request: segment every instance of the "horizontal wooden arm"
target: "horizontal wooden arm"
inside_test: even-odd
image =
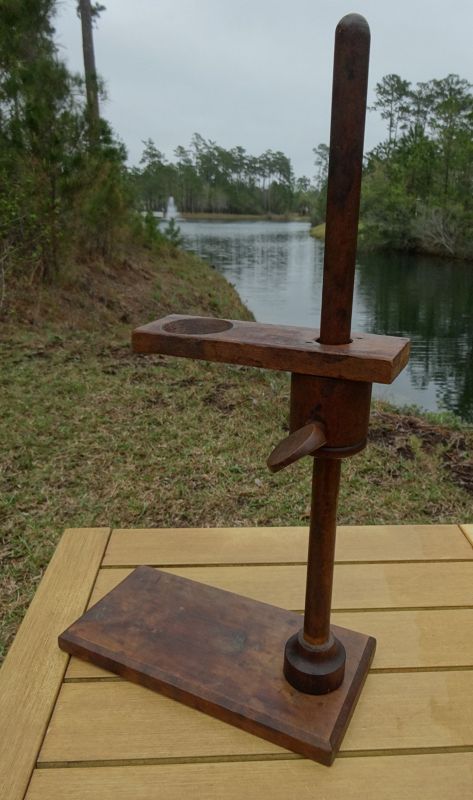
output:
[[[134,330],[132,339],[133,351],[139,353],[155,353],[264,368],[332,378],[373,383],[391,383],[407,363],[409,352],[409,340],[405,338],[376,335],[364,333],[352,333],[351,341],[344,345],[323,345],[318,341],[319,331],[313,328],[266,324],[250,321],[230,320],[180,315],[170,315]]]

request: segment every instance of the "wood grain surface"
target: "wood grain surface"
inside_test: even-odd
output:
[[[473,524],[465,524],[460,526],[464,534],[467,539],[471,544],[473,547]]]
[[[135,329],[132,338],[133,350],[138,353],[158,353],[189,358],[244,365],[325,377],[368,382],[391,383],[407,363],[409,355],[409,340],[401,337],[382,336],[363,333],[353,333],[351,343],[342,345],[323,345],[318,342],[319,331],[311,328],[265,324],[250,321],[228,320],[229,327],[209,333],[205,332],[212,318],[192,317],[184,315],[173,314]]]
[[[370,611],[334,612],[331,617],[334,624],[374,636],[377,641],[377,647],[372,667],[375,670],[427,670],[451,667],[473,667],[473,636],[465,635],[465,631],[473,631],[473,607],[463,609],[444,609],[377,612]],[[75,680],[86,678],[108,678],[116,680],[115,675],[76,658],[72,658],[66,673],[66,679]]]
[[[104,566],[137,566],[141,564],[160,566],[186,565],[288,563],[306,563],[308,544],[308,526],[292,527],[196,528],[113,530],[103,562]],[[473,560],[473,549],[457,525],[399,525],[345,526],[337,526],[337,536],[335,558],[337,562],[366,562],[449,560]]]
[[[215,757],[223,758],[282,753],[282,748],[163,696],[128,682],[69,683],[63,687],[39,757],[39,763],[104,762],[122,760]],[[360,755],[371,751],[380,753],[384,751],[409,752],[414,749],[473,747],[472,725],[473,713],[473,672],[469,670],[448,670],[437,672],[382,673],[369,675],[340,750]]]
[[[326,764],[331,764],[338,750],[373,658],[376,641],[367,635],[334,626],[331,632],[346,653],[344,674],[332,691],[322,690],[308,695],[294,689],[283,675],[283,658],[286,641],[299,632],[301,619],[298,614],[146,566],[137,568],[118,586],[59,636],[61,649],[145,687],[149,688],[277,744]],[[328,673],[331,663],[327,658],[323,664],[322,679]]]
[[[95,768],[74,768],[40,769],[34,773],[27,800],[127,800],[181,800],[188,797],[197,800],[287,800],[294,797],[309,800],[319,797],[325,800],[365,800],[370,797],[380,800],[465,800],[469,797],[473,780],[473,753],[438,753],[432,754],[354,758],[339,758],[330,769],[306,760],[266,760],[219,763],[178,763],[157,766],[135,765]]]
[[[67,657],[56,648],[55,633],[47,633],[51,620],[56,629],[71,621],[86,606],[91,565],[85,569],[85,553],[98,566],[107,536],[105,531],[74,532],[63,540],[14,644],[0,681],[3,701],[9,697],[9,711],[2,713],[2,796],[32,800],[155,799],[158,786],[160,799],[173,800],[189,795],[203,800],[304,797],[324,796],[329,800],[374,796],[379,800],[444,800],[465,800],[473,783],[472,691],[473,659],[471,565],[473,526],[469,523],[458,526],[380,526],[339,529],[336,576],[338,610],[333,613],[333,623],[374,635],[378,640],[376,657],[338,759],[330,770],[185,706],[73,659],[60,688]],[[307,534],[305,529],[261,529],[113,531],[95,596],[124,575],[133,564],[180,565],[179,571],[219,583],[237,585],[254,595],[273,595],[276,604],[296,609],[302,606]],[[372,597],[388,604],[383,611],[369,608]],[[27,783],[42,741],[37,768]],[[301,591],[290,589],[295,580],[301,582]],[[269,552],[274,567],[263,566]],[[39,653],[35,673],[31,654]],[[272,568],[276,570],[275,581],[268,578]]]
[[[333,603],[333,610],[368,609],[436,608],[472,606],[473,561],[448,561],[443,562],[433,562],[357,564],[338,564],[335,569]],[[304,608],[304,600],[306,568],[302,565],[283,565],[259,566],[179,567],[167,571],[266,603],[300,611]],[[93,604],[129,574],[131,569],[100,569],[91,600]]]
[[[59,544],[0,672],[0,714],[1,724],[0,747],[0,797],[6,800],[20,800],[24,795],[66,668],[68,656],[57,648],[57,637],[62,630],[84,611],[110,534],[109,528],[66,530]]]

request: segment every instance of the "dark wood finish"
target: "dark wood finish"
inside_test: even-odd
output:
[[[276,472],[290,464],[295,462],[305,455],[310,455],[325,444],[327,440],[324,426],[319,423],[310,423],[292,433],[278,444],[271,453],[267,461],[267,465],[271,472]]]
[[[311,422],[323,423],[326,434],[326,444],[317,451],[317,458],[327,457],[340,458],[351,456],[359,452],[366,446],[369,423],[372,384],[368,383],[321,378],[293,373],[291,377],[290,418],[290,431],[294,431]]]
[[[176,356],[243,365],[356,381],[391,383],[407,363],[409,352],[409,339],[357,333],[352,335],[352,342],[342,346],[322,345],[317,341],[319,334],[318,330],[305,327],[282,326],[235,320],[215,320],[211,318],[170,315],[138,328],[133,332],[132,341],[133,350],[138,353],[159,353]],[[220,330],[218,325],[210,332],[211,323],[220,323]]]
[[[348,652],[344,682],[338,690],[321,697],[305,695],[295,690],[285,679],[282,672],[284,641],[295,633],[300,625],[300,615],[148,567],[140,567],[61,635],[59,642],[62,649],[142,685],[155,690],[275,743],[328,765],[332,762],[339,748],[374,654],[375,642],[371,637],[333,626],[334,631]]]
[[[304,639],[311,645],[325,645],[329,638],[336,530],[336,517],[341,468],[341,461],[334,459],[321,460],[315,459],[313,469],[311,516],[310,521],[304,624]]]
[[[356,14],[349,14],[342,19],[336,28],[333,80],[332,108],[325,239],[324,271],[320,334],[320,341],[325,344],[340,345],[350,341],[351,320],[360,197],[370,41],[370,31],[366,19]]]
[[[284,658],[284,675],[291,685],[299,691],[313,695],[322,695],[330,693],[339,688],[344,681],[346,662],[346,651],[341,641],[336,637],[332,635],[324,645],[310,646],[304,638],[302,629],[289,638],[285,645]]]
[[[284,671],[291,684],[301,691],[319,694],[336,690],[343,680],[346,656],[343,644],[331,633],[330,624],[337,509],[341,465],[339,459],[359,452],[366,445],[372,384],[366,374],[365,383],[355,385],[351,375],[338,376],[337,381],[320,373],[315,377],[304,375],[294,366],[291,387],[290,431],[309,421],[320,421],[326,430],[327,444],[315,452],[304,624],[303,629],[286,641]],[[362,165],[370,39],[369,27],[362,16],[352,14],[343,18],[336,29],[324,266],[324,272],[319,343],[344,348],[351,342],[351,322]]]

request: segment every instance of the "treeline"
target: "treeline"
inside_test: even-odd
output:
[[[473,258],[473,86],[453,73],[445,78],[412,85],[397,75],[391,73],[376,85],[376,100],[373,106],[387,123],[387,139],[367,154],[363,182],[361,217],[362,221],[361,242],[364,247],[413,250],[463,258]]]
[[[91,99],[91,88],[99,81],[85,67],[85,77],[70,73],[60,56],[54,40],[54,16],[58,0],[2,0],[0,7],[0,311],[9,285],[21,278],[53,282],[79,262],[100,256],[110,260],[129,241],[147,244],[178,243],[179,235],[174,229],[159,231],[152,216],[141,212],[165,209],[169,195],[174,195],[181,211],[283,214],[293,212],[310,213],[316,193],[308,178],[295,180],[290,160],[281,152],[269,150],[255,158],[240,147],[227,150],[195,133],[188,148],[178,146],[175,163],[169,163],[150,140],[146,142],[139,168],[126,167],[126,149],[99,114],[98,93]],[[84,10],[95,20],[103,7],[86,0],[80,0],[78,7],[82,22]]]
[[[21,275],[53,282],[70,264],[99,255],[109,258],[129,239],[146,243],[163,241],[152,214],[144,215],[140,212],[164,210],[169,196],[173,195],[180,211],[247,214],[308,214],[318,223],[324,217],[328,148],[321,144],[315,151],[317,176],[296,178],[289,158],[279,150],[253,155],[240,146],[227,149],[196,133],[187,147],[177,146],[173,162],[166,159],[150,138],[146,142],[139,167],[126,168],[126,151],[103,118],[92,119],[84,78],[70,73],[59,56],[54,37],[55,0],[2,0],[0,7],[0,306],[9,280]],[[387,123],[387,139],[367,155],[363,180],[361,240],[366,247],[414,249],[473,259],[473,98],[471,84],[455,75],[413,86],[396,75],[388,75],[377,85],[375,106]],[[96,17],[102,8],[81,0]],[[178,241],[172,230],[169,238]]]
[[[168,196],[173,196],[180,211],[187,212],[233,213],[240,214],[311,214],[317,193],[309,178],[305,177],[295,179],[290,159],[283,152],[269,150],[258,156],[250,155],[241,145],[228,150],[195,132],[188,147],[180,145],[174,151],[175,161],[169,162],[151,139],[146,140],[140,166],[131,170],[131,179],[138,202],[147,211],[165,211]]]
[[[92,128],[83,79],[70,73],[59,57],[55,43],[53,22],[56,0],[2,0],[0,7],[0,283],[3,287],[20,275],[52,281],[75,259],[97,254],[111,254],[125,227],[136,225],[131,212],[133,196],[125,165],[126,149],[115,138],[104,119]]]

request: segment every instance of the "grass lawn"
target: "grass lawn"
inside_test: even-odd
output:
[[[84,526],[157,527],[162,526],[303,525],[308,523],[310,470],[309,458],[273,476],[264,465],[270,451],[287,429],[289,378],[285,374],[156,356],[133,356],[128,343],[132,327],[172,310],[235,317],[249,316],[233,291],[213,270],[189,256],[168,257],[138,272],[135,267],[124,269],[118,286],[115,275],[100,272],[87,278],[88,294],[74,295],[65,286],[58,295],[44,299],[45,309],[67,305],[68,313],[50,313],[46,324],[38,311],[10,311],[1,327],[1,421],[2,459],[0,475],[1,556],[0,593],[0,644],[5,652],[64,527]],[[371,443],[364,453],[344,463],[339,522],[353,524],[471,522],[473,487],[472,430],[373,405]]]

